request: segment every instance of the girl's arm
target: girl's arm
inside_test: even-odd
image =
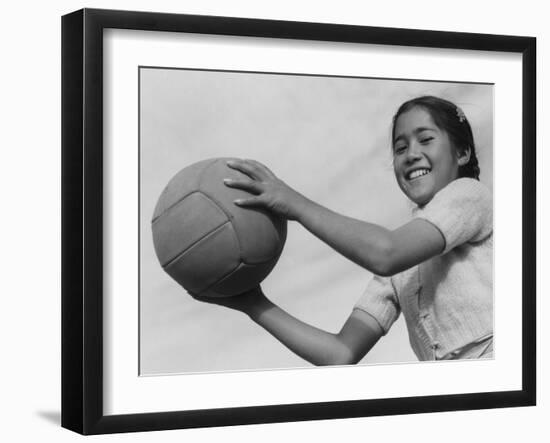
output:
[[[199,300],[221,305],[243,312],[293,352],[313,364],[318,365],[342,365],[358,363],[374,345],[383,334],[382,330],[374,318],[361,310],[354,310],[343,326],[339,333],[333,334],[307,324],[295,318],[266,298],[259,288],[238,296],[223,298],[198,298]]]
[[[381,226],[341,215],[310,201],[306,201],[298,212],[297,220],[309,231],[340,253],[359,265],[380,276],[390,276],[416,265],[442,252],[445,245],[444,237],[434,225],[422,219],[415,219],[395,230],[389,230]]]
[[[291,188],[279,179],[265,166],[257,162],[249,160],[228,162],[229,166],[242,172],[248,176],[250,180],[225,180],[226,185],[251,192],[255,196],[247,199],[235,201],[239,206],[248,207],[262,206],[285,218],[298,221],[313,234],[350,260],[378,275],[389,276],[402,271],[422,262],[442,252],[445,246],[445,240],[441,232],[434,225],[423,219],[416,219],[395,230],[389,230],[378,225],[354,219],[334,212],[306,198]]]

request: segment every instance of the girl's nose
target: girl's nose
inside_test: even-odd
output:
[[[417,160],[421,158],[421,147],[416,143],[411,143],[407,151],[407,160],[408,162],[412,162]]]

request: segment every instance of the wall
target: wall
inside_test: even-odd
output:
[[[60,401],[60,60],[60,15],[82,7],[143,10],[343,23],[382,26],[536,36],[538,40],[538,66],[539,152],[542,151],[544,121],[548,120],[549,95],[541,80],[549,72],[550,36],[542,4],[529,0],[507,6],[496,6],[468,0],[441,5],[438,1],[402,2],[376,2],[373,7],[364,2],[302,2],[204,1],[157,2],[114,0],[110,2],[90,1],[86,3],[55,0],[47,3],[31,2],[9,3],[3,8],[0,112],[2,116],[2,155],[0,179],[1,199],[4,216],[1,223],[2,311],[0,326],[3,358],[0,367],[0,406],[3,425],[0,432],[4,441],[73,441],[83,438],[59,427]],[[550,411],[548,382],[539,376],[539,406],[532,408],[512,409],[253,426],[98,437],[100,441],[112,439],[139,441],[174,441],[184,439],[191,441],[269,441],[309,439],[324,441],[349,438],[373,441],[416,440],[457,442],[472,436],[478,441],[490,438],[496,441],[514,441],[520,439],[542,441],[549,432],[546,420]],[[548,370],[548,350],[543,349],[549,337],[549,326],[539,321],[539,375]],[[539,271],[548,267],[548,235],[540,231]],[[549,304],[543,297],[550,283],[547,276],[539,281],[539,319]],[[539,160],[539,190],[548,192],[548,180],[543,177],[542,168],[550,169],[547,155]],[[539,227],[549,222],[548,201],[539,210]]]

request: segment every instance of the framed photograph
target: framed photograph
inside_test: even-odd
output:
[[[221,17],[84,9],[62,18],[62,426],[83,434],[94,434],[535,405],[536,399],[536,136],[536,38]]]

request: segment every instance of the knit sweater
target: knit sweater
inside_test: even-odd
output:
[[[439,229],[445,239],[445,248],[441,254],[407,270],[388,278],[374,276],[354,308],[367,312],[377,320],[385,335],[402,311],[406,321],[411,346],[419,360],[447,359],[451,355],[458,355],[462,348],[493,335],[493,288],[492,284],[493,264],[493,209],[491,192],[477,180],[462,177],[452,182],[437,193],[429,203],[413,212],[413,217],[426,220]]]

